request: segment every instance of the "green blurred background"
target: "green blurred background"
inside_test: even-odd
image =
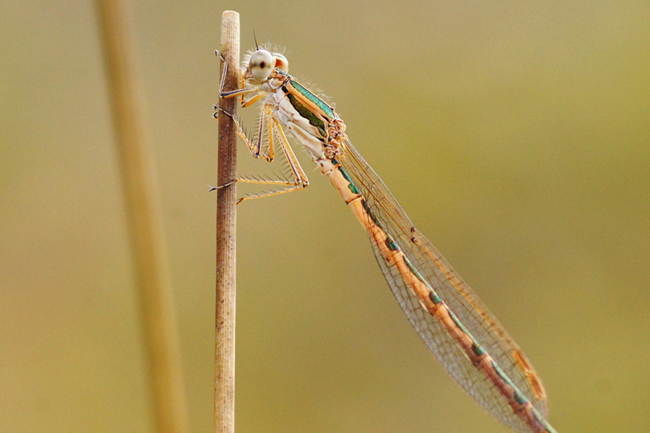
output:
[[[448,2],[293,1],[134,2],[133,18],[162,201],[192,432],[212,431],[214,307],[215,195],[206,192],[216,179],[216,121],[210,117],[217,98],[219,64],[212,51],[218,47],[221,12],[230,8],[241,13],[243,51],[253,46],[253,29],[258,39],[285,46],[293,75],[324,90],[346,122],[351,140],[397,196],[412,219],[466,279],[524,349],[542,377],[549,393],[552,423],[561,432],[649,432],[650,294],[650,2],[640,1]],[[94,5],[91,1],[7,1],[0,6],[0,432],[153,432],[143,345]],[[237,364],[237,432],[501,432],[506,431],[457,387],[419,341],[394,300],[374,260],[367,238],[332,187],[316,172],[303,151],[297,151],[313,183],[306,191],[242,204],[239,208]],[[241,172],[255,174],[248,154],[240,146]]]

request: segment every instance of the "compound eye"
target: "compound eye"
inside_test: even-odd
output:
[[[270,75],[272,71],[275,66],[275,59],[271,53],[265,50],[259,50],[252,54],[249,63],[249,69],[253,78],[258,81],[264,81]]]

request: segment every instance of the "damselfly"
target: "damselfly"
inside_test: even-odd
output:
[[[490,413],[507,426],[520,432],[555,433],[554,428],[546,421],[547,411],[546,392],[537,373],[522,351],[503,327],[431,243],[416,228],[383,182],[352,145],[345,131],[345,124],[332,107],[289,75],[287,59],[281,54],[257,48],[243,61],[241,89],[223,92],[223,87],[228,65],[224,65],[220,96],[227,99],[240,95],[243,108],[261,102],[259,133],[252,139],[247,137],[236,118],[229,113],[223,113],[235,119],[239,135],[255,157],[273,161],[275,144],[279,145],[288,162],[292,180],[257,180],[240,178],[236,181],[285,185],[284,189],[243,197],[239,201],[301,189],[308,185],[308,180],[285,135],[285,129],[303,145],[322,174],[328,178],[369,235],[376,259],[394,295],[412,325],[431,351],[456,381]]]

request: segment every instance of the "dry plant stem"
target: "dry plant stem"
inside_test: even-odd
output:
[[[148,356],[148,372],[151,382],[151,394],[157,433],[184,433],[188,431],[186,405],[184,397],[176,326],[173,312],[170,282],[155,182],[148,144],[146,123],[143,118],[141,91],[135,72],[128,10],[122,0],[97,0],[96,4],[103,45],[103,53],[107,77],[123,186],[125,204],[133,250],[136,276],[139,292],[140,304]]]
[[[237,140],[236,127],[231,117],[227,115],[223,115],[223,111],[236,115],[238,98],[220,99],[219,104],[220,108],[218,142],[218,185],[229,185],[217,190],[217,231],[216,296],[215,371],[215,433],[233,433],[235,416],[235,313],[236,296],[235,284],[236,242],[236,157],[236,148]],[[240,30],[238,13],[233,11],[225,11],[222,16],[221,37],[221,52],[228,64],[228,71],[223,90],[233,90],[239,87]]]

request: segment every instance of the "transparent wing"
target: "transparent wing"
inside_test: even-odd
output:
[[[414,228],[410,220],[380,178],[355,149],[348,140],[340,161],[346,171],[351,175],[375,215],[385,229],[476,340],[490,355],[520,391],[545,418],[547,413],[546,393],[536,372],[521,350],[504,328],[428,240]],[[486,377],[473,365],[440,323],[421,306],[417,297],[409,288],[398,270],[384,258],[371,238],[376,258],[393,293],[412,325],[428,347],[449,373],[464,389],[501,422],[518,431],[529,431],[528,427],[510,408],[506,400]]]

